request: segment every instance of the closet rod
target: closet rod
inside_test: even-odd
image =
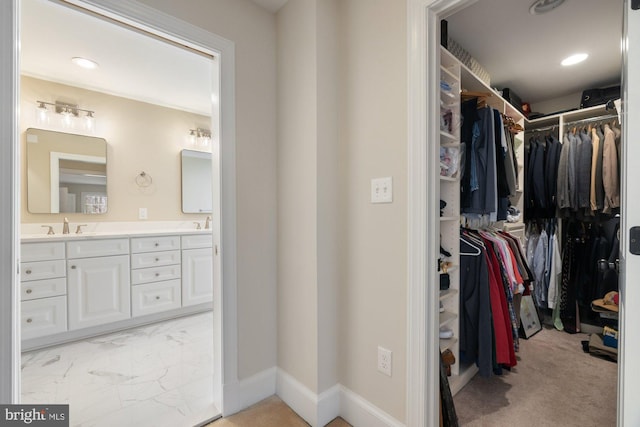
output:
[[[618,114],[608,114],[610,115],[606,115],[590,118],[565,123],[565,126],[569,126],[578,124],[583,123],[606,120],[612,118],[618,118]]]
[[[558,124],[550,126],[531,129],[526,129],[526,133],[533,132],[541,132],[551,130],[553,130],[560,127],[559,126]]]

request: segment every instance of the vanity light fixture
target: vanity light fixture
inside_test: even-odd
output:
[[[562,66],[569,66],[577,64],[584,61],[588,58],[588,54],[584,53],[579,53],[570,56],[564,59],[561,63]]]
[[[211,139],[211,131],[207,129],[201,128],[194,129],[189,129],[189,140],[192,145],[199,146],[205,146],[205,147],[209,146]]]
[[[49,106],[51,110],[61,116],[61,125],[65,128],[72,128],[76,126],[76,119],[82,115],[84,116],[84,122],[82,126],[84,129],[92,131],[95,125],[95,111],[79,108],[77,105],[65,103],[57,101],[53,103],[37,100],[37,119],[39,123],[44,124],[48,123],[49,119]]]

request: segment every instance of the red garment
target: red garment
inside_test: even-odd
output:
[[[493,315],[494,333],[496,344],[496,363],[511,367],[518,365],[515,353],[513,338],[511,331],[511,321],[508,309],[504,286],[500,272],[500,266],[491,242],[486,239],[482,239],[485,241],[487,261],[489,268],[489,275],[491,306]]]

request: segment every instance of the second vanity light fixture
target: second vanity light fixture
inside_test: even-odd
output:
[[[207,129],[201,128],[194,129],[189,129],[189,141],[191,145],[198,146],[209,147],[211,140],[211,131]]]
[[[66,129],[83,129],[89,131],[93,131],[95,127],[95,111],[79,108],[78,105],[70,104],[57,101],[54,103],[37,100],[37,121],[41,124],[47,124],[51,121],[50,112],[58,114],[60,125]]]

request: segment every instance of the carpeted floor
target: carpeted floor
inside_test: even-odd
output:
[[[499,427],[503,426],[534,427],[558,426],[605,427],[616,425],[617,392],[617,363],[582,352],[581,341],[590,339],[588,334],[570,334],[550,329],[544,329],[528,340],[521,339],[517,366],[510,372],[489,378],[482,378],[477,375],[453,398],[460,426],[483,427]]]

